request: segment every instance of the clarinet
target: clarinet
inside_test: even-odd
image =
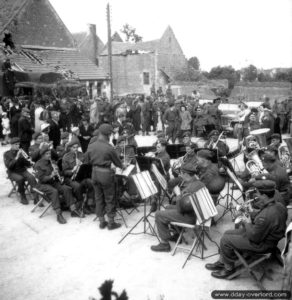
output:
[[[82,164],[82,163],[78,158],[77,156],[79,155],[76,153],[76,165],[77,167],[73,174],[72,173],[71,180],[74,181],[79,171],[80,167]]]
[[[53,170],[56,174],[55,176],[57,181],[59,181],[62,185],[64,182],[64,177],[61,176],[58,169],[57,165],[52,162],[52,160],[50,160],[50,162],[52,166]]]

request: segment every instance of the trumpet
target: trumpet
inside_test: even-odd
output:
[[[22,157],[26,160],[32,165],[36,164],[31,160],[31,159],[27,153],[21,148],[20,148],[18,152],[18,153],[22,155]]]
[[[55,179],[61,183],[62,185],[64,182],[64,177],[61,176],[59,172],[58,167],[55,163],[52,162],[52,160],[50,160],[51,166],[52,164],[53,171],[56,175],[55,174]]]

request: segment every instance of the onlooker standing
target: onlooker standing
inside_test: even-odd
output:
[[[188,131],[191,131],[191,126],[192,118],[190,113],[187,109],[186,111],[186,107],[184,105],[180,107],[180,117],[181,121],[180,130],[180,138],[182,138],[183,134]]]
[[[10,121],[8,117],[7,118],[7,114],[8,113],[4,112],[2,114],[2,129],[3,127],[2,131],[4,138],[4,142],[2,142],[2,145],[6,145],[8,144],[9,134],[11,133],[10,128]]]
[[[25,108],[23,108],[22,111],[21,116],[18,122],[18,130],[20,142],[20,148],[22,148],[27,154],[29,149],[32,138],[33,130],[32,125],[30,119],[30,113],[29,109]]]

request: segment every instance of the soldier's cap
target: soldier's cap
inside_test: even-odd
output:
[[[10,139],[10,144],[13,144],[20,143],[20,139],[18,137],[14,137]]]
[[[102,123],[98,129],[100,134],[107,136],[109,136],[113,131],[113,127],[109,124],[104,123],[103,125]]]
[[[276,139],[281,140],[281,138],[280,134],[276,133],[275,133],[271,135],[271,139]]]
[[[40,151],[40,155],[43,156],[46,152],[51,151],[50,146],[51,145],[46,144],[45,145],[41,147]]]
[[[195,164],[191,163],[184,163],[181,167],[181,171],[182,173],[186,173],[192,175],[196,173],[196,168]]]
[[[95,131],[94,129],[93,136],[98,136],[99,132],[99,130],[97,128]]]
[[[67,139],[69,137],[69,133],[67,132],[62,132],[61,135],[61,139]]]
[[[268,192],[274,191],[276,189],[276,185],[274,181],[268,180],[256,180],[253,184],[253,186],[259,190],[259,191]]]
[[[77,137],[73,136],[71,140],[67,145],[68,148],[73,146],[77,144],[78,145],[80,145],[80,143]]]
[[[119,136],[117,140],[117,143],[119,143],[126,140],[126,137],[124,136]]]
[[[213,130],[209,133],[208,138],[209,138],[213,136],[219,136],[219,131],[217,130]]]
[[[40,132],[36,132],[32,135],[32,139],[35,140],[42,134]]]
[[[272,163],[276,161],[276,158],[274,154],[265,152],[261,157],[262,161],[265,162]]]
[[[41,131],[43,131],[49,128],[51,126],[47,123],[43,123],[42,125],[41,123]]]
[[[200,150],[197,152],[197,156],[211,161],[212,160],[214,155],[212,151],[205,149],[204,150]]]
[[[191,137],[191,133],[192,132],[188,131],[183,134],[183,138],[186,137]]]
[[[166,138],[165,134],[163,132],[159,132],[158,134],[157,132],[157,138],[159,139],[163,138],[164,140]]]
[[[30,110],[28,108],[24,107],[23,109],[22,107],[22,113],[30,113]]]
[[[189,141],[185,143],[184,142],[185,147],[191,147],[193,149],[197,148],[197,145],[194,143],[190,141]]]
[[[166,139],[162,138],[159,138],[157,141],[157,143],[161,144],[163,146],[167,146],[167,142]]]

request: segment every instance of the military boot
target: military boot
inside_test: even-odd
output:
[[[26,205],[30,204],[29,203],[27,199],[25,194],[24,193],[20,195],[21,197],[21,201],[20,199],[21,204]]]

